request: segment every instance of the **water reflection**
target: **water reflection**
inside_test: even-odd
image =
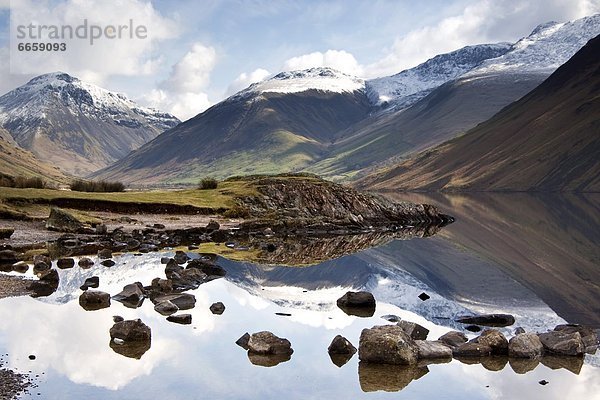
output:
[[[600,326],[600,194],[581,194],[547,195],[522,193],[504,194],[401,194],[385,194],[397,200],[408,200],[434,204],[456,217],[456,222],[446,227],[426,243],[434,250],[429,252],[417,241],[392,243],[380,252],[379,257],[400,257],[397,261],[408,272],[446,297],[475,299],[472,304],[477,307],[477,292],[487,292],[487,297],[481,301],[492,303],[507,297],[507,293],[516,293],[496,284],[498,280],[512,280],[533,293],[569,322]],[[523,303],[523,298],[515,302],[515,309]]]

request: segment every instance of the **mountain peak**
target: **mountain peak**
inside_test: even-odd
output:
[[[233,96],[234,98],[265,93],[297,93],[312,90],[340,93],[350,93],[361,90],[364,90],[365,84],[364,80],[344,73],[329,67],[316,67],[307,69],[281,72],[266,80],[252,84],[246,89]]]

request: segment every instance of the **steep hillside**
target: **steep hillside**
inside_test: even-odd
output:
[[[600,37],[596,37],[549,77],[546,81],[522,99],[512,104],[487,121],[462,136],[423,153],[386,171],[368,177],[360,181],[358,185],[379,189],[458,190],[537,191],[600,191],[600,84]]]
[[[339,134],[327,158],[310,167],[308,171],[339,179],[353,178],[365,169],[387,165],[397,162],[411,154],[444,142],[488,119],[504,107],[521,98],[551,74],[557,67],[565,62],[589,40],[600,33],[600,14],[567,23],[549,23],[538,26],[530,35],[511,46],[510,50],[499,57],[486,59],[456,79],[441,86],[409,108],[377,114]],[[439,67],[444,70],[447,61]],[[463,58],[458,52],[454,57]]]
[[[39,177],[52,184],[65,184],[71,180],[57,168],[41,161],[30,152],[19,147],[8,132],[0,127],[0,176],[15,177],[19,176],[26,177]]]
[[[7,130],[21,147],[30,151],[42,160],[57,166],[64,171],[75,175],[84,176],[114,162],[153,138],[163,131],[176,125],[180,121],[171,115],[141,107],[121,94],[114,93],[82,81],[65,73],[51,73],[34,78],[26,84],[0,97],[0,126]]]

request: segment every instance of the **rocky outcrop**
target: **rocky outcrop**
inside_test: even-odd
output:
[[[334,230],[343,227],[362,229],[371,229],[395,225],[444,225],[454,219],[439,212],[435,207],[428,205],[418,205],[410,203],[394,203],[384,198],[360,192],[348,187],[323,180],[314,175],[302,174],[283,174],[285,175],[245,177],[243,179],[251,182],[257,193],[253,195],[238,198],[238,204],[250,217],[262,220],[269,220],[273,231],[310,229],[317,227],[328,230]]]

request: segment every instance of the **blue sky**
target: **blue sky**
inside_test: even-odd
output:
[[[123,92],[141,103],[172,112],[181,118],[189,118],[251,83],[283,70],[325,65],[365,78],[390,75],[416,65],[437,54],[454,50],[466,45],[504,41],[515,41],[531,32],[538,24],[552,20],[567,21],[600,12],[600,0],[489,0],[369,1],[347,0],[315,1],[208,0],[204,1],[181,0],[0,0],[0,92],[4,93],[38,74],[59,69],[112,90]],[[121,41],[89,48],[78,47],[56,59],[46,58],[20,65],[10,50],[10,12],[19,21],[32,19],[48,23],[58,22],[74,24],[83,17],[104,24],[114,23],[131,18],[148,26],[152,38],[142,43]]]

